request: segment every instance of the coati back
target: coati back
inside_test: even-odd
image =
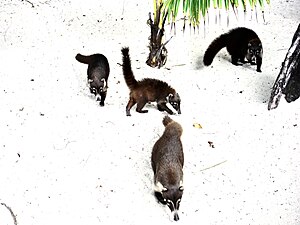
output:
[[[90,92],[96,96],[97,101],[99,101],[100,99],[100,106],[104,106],[104,102],[107,94],[107,81],[109,76],[110,70],[109,64],[107,59],[104,55],[100,54],[95,54],[87,56],[81,55],[82,54],[77,54],[75,58],[78,61],[85,64],[88,64],[87,75],[89,85],[90,89]],[[101,99],[99,97],[100,94]]]
[[[180,104],[181,101],[178,93],[171,87],[167,83],[160,80],[148,78],[143,79],[139,81],[136,80],[133,74],[131,66],[131,60],[129,54],[129,47],[125,47],[121,50],[123,57],[123,66],[122,64],[124,78],[127,85],[130,90],[130,97],[128,103],[126,107],[126,115],[130,117],[130,110],[136,103],[137,105],[136,111],[140,113],[145,113],[149,110],[142,110],[146,103],[153,102],[157,101],[158,110],[168,112],[169,114],[173,114],[172,110],[168,108],[167,103],[170,103],[173,108],[181,115]]]
[[[169,116],[164,116],[163,123],[165,127],[165,130],[163,134],[156,142],[153,147],[152,152],[151,159],[151,163],[154,174],[154,193],[157,199],[163,204],[168,206],[172,213],[175,221],[179,220],[178,212],[181,200],[183,193],[183,172],[184,156],[182,142],[181,143],[182,128],[180,124],[172,120]]]
[[[228,52],[231,56],[231,60],[233,65],[238,65],[238,61],[245,64],[245,56],[251,65],[257,64],[256,72],[261,72],[262,58],[263,52],[262,43],[257,34],[253,30],[243,27],[239,27],[229,31],[229,32],[221,35],[214,40],[209,46],[206,51],[204,55],[203,61],[206,66],[211,64],[215,56],[222,48],[226,47]]]

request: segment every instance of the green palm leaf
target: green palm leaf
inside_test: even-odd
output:
[[[235,10],[241,4],[245,11],[248,4],[252,10],[259,4],[263,13],[264,5],[265,3],[270,4],[270,0],[153,0],[155,8],[154,7],[154,12],[156,12],[160,4],[163,4],[162,11],[160,15],[160,21],[168,14],[168,21],[174,24],[180,12],[182,12],[184,17],[189,21],[192,26],[198,26],[202,17],[204,19],[208,12],[208,10],[212,5],[215,9],[219,8],[220,9],[224,7],[227,12],[231,6]],[[154,19],[156,15],[155,13],[154,17]]]

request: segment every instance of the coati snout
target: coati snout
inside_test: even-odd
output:
[[[180,97],[178,93],[174,94],[176,95],[170,94],[169,93],[168,101],[171,105],[178,113],[178,114],[182,114],[181,113],[180,105],[181,101]]]
[[[151,159],[151,163],[154,174],[154,194],[158,201],[163,204],[168,206],[172,213],[175,221],[179,220],[178,212],[183,193],[183,166],[184,160],[183,147],[181,142],[182,128],[180,124],[172,120],[169,116],[165,116],[162,122],[165,126],[165,130],[163,134],[156,142],[153,147],[152,152]]]
[[[104,78],[103,77],[100,81],[96,79],[96,80],[89,79],[88,81],[89,83],[90,88],[90,92],[95,95],[97,101],[101,101],[101,95],[106,94],[107,90],[107,86],[106,82]]]
[[[246,58],[252,65],[254,65],[260,62],[256,62],[259,61],[262,57],[263,53],[262,44],[259,40],[256,39],[252,40],[248,43],[248,47],[247,51]],[[260,72],[262,71],[257,71]]]
[[[162,184],[158,183],[157,183],[154,188],[155,189],[154,194],[158,201],[162,203],[163,204],[168,206],[172,214],[174,220],[177,221],[179,220],[178,212],[180,204],[184,189],[182,185],[178,187],[176,186],[175,186],[168,188],[163,187]],[[162,187],[162,191],[161,189],[160,187]]]

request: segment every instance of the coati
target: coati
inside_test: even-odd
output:
[[[100,106],[104,106],[104,102],[107,94],[107,81],[109,76],[110,70],[109,63],[107,59],[104,55],[100,54],[95,54],[87,56],[81,55],[82,54],[77,54],[75,58],[78,61],[85,64],[88,64],[87,75],[90,91],[90,92],[96,96],[97,101],[100,101]],[[101,99],[99,97],[100,95]]]
[[[246,63],[244,59],[246,58],[251,65],[257,64],[256,72],[261,72],[262,58],[263,54],[263,50],[262,43],[257,34],[253,30],[243,27],[239,27],[229,31],[229,32],[221,35],[212,42],[207,49],[204,55],[203,61],[206,66],[211,64],[215,56],[222,48],[226,47],[228,52],[231,56],[231,61],[233,65],[238,65],[238,60],[242,63]]]
[[[163,134],[156,142],[153,147],[152,152],[151,159],[151,163],[154,174],[154,193],[158,201],[163,204],[168,206],[172,213],[175,221],[179,220],[178,212],[184,188],[183,187],[183,172],[184,156],[182,143],[180,139],[183,131],[180,124],[172,120],[168,115],[163,118],[163,123],[165,127],[165,130]]]
[[[131,117],[130,110],[137,103],[136,111],[140,113],[147,113],[149,110],[142,110],[146,103],[153,102],[157,101],[157,107],[159,111],[165,111],[170,114],[174,114],[172,110],[168,108],[167,103],[170,103],[173,108],[180,114],[181,114],[180,104],[181,100],[179,94],[171,87],[167,83],[157,79],[145,78],[139,81],[136,80],[133,74],[131,66],[131,60],[129,54],[129,48],[124,46],[121,50],[123,57],[123,66],[122,64],[124,78],[127,85],[130,90],[130,94],[128,103],[126,107],[126,115]]]

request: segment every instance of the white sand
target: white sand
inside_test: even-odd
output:
[[[166,66],[159,70],[148,67],[145,63],[149,51],[147,47],[150,30],[146,23],[148,12],[152,10],[152,0],[143,1],[125,0],[117,2],[97,0],[47,1],[32,0],[33,9],[28,1],[13,0],[0,3],[0,116],[0,203],[4,203],[12,209],[19,225],[102,224],[170,224],[169,209],[157,203],[153,195],[153,174],[150,163],[151,148],[163,132],[162,118],[165,114],[157,110],[155,104],[148,105],[149,114],[138,114],[133,107],[131,117],[126,117],[125,110],[129,92],[123,77],[121,67],[121,47],[129,45],[133,68],[136,78],[152,77],[166,81],[178,91],[182,99],[182,115],[171,116],[185,129],[182,138],[185,155],[184,177],[185,187],[178,224],[300,225],[300,138],[300,100],[287,104],[283,97],[277,109],[268,112],[267,105],[273,84],[277,76],[298,24],[300,6],[298,2],[281,0],[271,2],[271,8],[266,8],[266,21],[251,19],[236,21],[233,15],[228,28],[224,15],[220,25],[214,23],[214,13],[205,32],[202,25],[196,34],[182,33],[181,23],[177,23],[177,33],[167,45],[169,54]],[[229,62],[230,58],[225,49],[217,55],[212,65],[204,68],[202,62],[203,54],[209,43],[220,34],[235,26],[246,26],[254,29],[262,39],[264,50],[262,73],[257,73],[254,66],[235,67]],[[79,52],[83,54],[103,53],[109,60],[111,69],[108,94],[104,107],[100,107],[86,87],[86,65],[78,63],[74,57]],[[0,205],[0,225],[14,223],[9,211],[4,205]],[[192,126],[196,121],[204,127],[198,130]],[[173,35],[166,26],[166,40]],[[209,146],[208,141],[213,142],[215,149]]]

